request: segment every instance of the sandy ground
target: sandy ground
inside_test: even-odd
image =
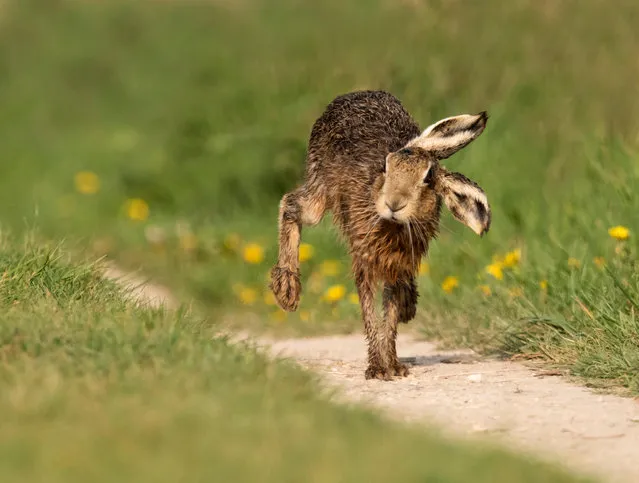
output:
[[[366,350],[364,336],[358,335],[278,340],[252,339],[247,334],[236,334],[236,339],[249,340],[274,357],[292,358],[302,366],[320,374],[328,388],[335,389],[335,397],[341,401],[366,405],[381,411],[389,417],[411,424],[426,423],[437,426],[445,433],[455,436],[488,438],[510,448],[563,464],[574,471],[592,475],[604,482],[619,483],[639,483],[639,400],[595,393],[552,373],[513,362],[483,359],[469,351],[444,352],[438,350],[435,344],[418,340],[410,334],[399,334],[398,355],[412,366],[410,377],[389,382],[364,380]],[[137,300],[154,305],[163,303],[170,307],[176,304],[169,291],[162,287],[141,283],[142,279],[110,267],[106,276],[120,279]]]

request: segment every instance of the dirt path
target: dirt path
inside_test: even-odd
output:
[[[619,483],[639,483],[639,400],[606,395],[598,395],[559,376],[545,375],[519,363],[482,359],[468,351],[448,352],[438,351],[434,344],[417,340],[409,334],[399,334],[398,355],[411,364],[411,376],[391,382],[368,381],[363,378],[366,350],[363,335],[358,335],[278,340],[257,339],[251,341],[273,356],[292,358],[304,367],[318,372],[329,387],[337,389],[338,398],[344,401],[368,405],[380,410],[392,418],[411,423],[424,422],[438,426],[446,433],[457,436],[491,438],[513,449],[529,452],[564,464],[574,471],[592,474],[604,482]],[[148,284],[140,286],[140,278],[127,274],[123,280],[135,298],[156,305],[164,301],[170,306],[176,303],[165,288]],[[124,273],[112,267],[106,276],[122,277]],[[235,339],[248,339],[244,333]]]
[[[572,470],[594,474],[607,482],[639,482],[639,402],[632,399],[596,394],[561,377],[548,375],[518,363],[481,359],[469,351],[449,352],[438,351],[434,344],[417,340],[409,335],[401,334],[398,343],[399,356],[412,364],[411,375],[407,378],[390,382],[364,380],[366,348],[362,335],[280,340],[256,341],[273,355],[294,358],[303,366],[321,373],[328,384],[341,390],[337,393],[346,400],[370,405],[401,421],[434,423],[450,434],[456,435],[489,437],[511,448],[533,452],[548,459],[563,462]]]

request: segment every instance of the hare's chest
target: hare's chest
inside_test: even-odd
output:
[[[394,283],[398,280],[412,278],[416,273],[418,269],[420,261],[426,252],[426,246],[421,243],[401,243],[403,242],[389,243],[374,243],[362,250],[359,256],[364,269],[376,279],[389,283]]]

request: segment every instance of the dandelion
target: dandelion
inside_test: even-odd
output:
[[[606,263],[604,258],[599,256],[600,257],[595,257],[593,260],[594,264],[600,269],[604,267]]]
[[[100,181],[98,177],[95,173],[88,171],[82,171],[75,174],[74,178],[74,182],[76,190],[81,194],[90,195],[95,194],[99,191],[100,187]]]
[[[519,262],[521,258],[521,251],[520,249],[516,249],[507,253],[505,256],[503,260],[503,266],[508,268],[516,266]]]
[[[490,286],[486,285],[481,285],[477,288],[486,296],[490,296],[492,293]]]
[[[350,293],[348,296],[348,300],[351,304],[356,305],[360,304],[359,303],[359,297],[357,293]]]
[[[502,264],[499,262],[494,262],[486,267],[486,272],[498,280],[502,280],[503,279],[503,275]]]
[[[149,215],[149,207],[147,203],[143,199],[137,198],[126,200],[126,204],[125,204],[127,216],[132,220],[137,221],[143,221],[147,219]]]
[[[263,300],[266,305],[271,306],[275,306],[276,304],[276,299],[274,295],[271,291],[268,291],[264,293]]]
[[[256,301],[258,296],[257,291],[249,287],[241,287],[238,293],[238,297],[242,303],[242,304],[247,305],[253,305]]]
[[[430,273],[430,268],[428,263],[422,260],[419,266],[419,275],[426,275]]]
[[[343,299],[346,293],[346,288],[342,285],[331,285],[326,291],[324,295],[324,300],[330,303],[333,303]]]
[[[447,293],[452,293],[455,288],[459,286],[459,280],[457,277],[453,276],[448,276],[443,281],[441,286],[443,290]]]
[[[620,225],[612,227],[608,230],[609,235],[613,238],[620,241],[627,240],[630,236],[630,232],[628,228]]]
[[[546,292],[548,288],[548,284],[547,280],[542,280],[539,282],[539,286],[542,291]]]
[[[314,248],[312,245],[305,243],[301,243],[299,249],[299,261],[301,262],[305,262],[309,260],[313,257],[314,253]]]
[[[334,276],[338,275],[341,269],[341,265],[339,261],[335,260],[326,260],[321,263],[320,268],[320,273],[325,276]]]
[[[580,268],[581,264],[581,263],[578,259],[571,257],[569,257],[567,263],[569,267],[570,268],[575,269]]]
[[[305,310],[299,312],[299,317],[301,321],[306,322],[310,320],[310,312]]]
[[[264,258],[264,250],[259,244],[253,243],[248,243],[244,248],[243,252],[243,256],[244,260],[248,263],[254,264],[258,264],[262,262]]]

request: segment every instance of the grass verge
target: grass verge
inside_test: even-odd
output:
[[[36,482],[111,481],[161,482],[190,481],[301,481],[324,482],[344,481],[531,482],[567,482],[576,480],[546,466],[528,462],[496,450],[445,441],[434,435],[391,425],[366,412],[331,405],[317,393],[316,380],[288,364],[266,360],[251,349],[232,346],[212,336],[213,328],[188,314],[138,308],[127,302],[114,284],[101,278],[94,264],[72,264],[60,248],[12,241],[3,236],[0,242],[0,303],[3,313],[0,328],[0,411],[4,418],[0,430],[0,478],[4,481]]]

